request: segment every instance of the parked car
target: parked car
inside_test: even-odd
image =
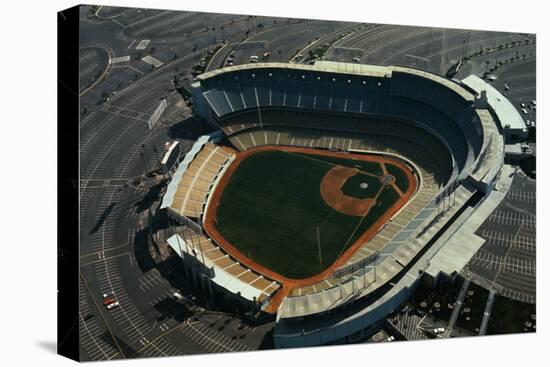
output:
[[[119,304],[113,291],[108,291],[104,293],[103,292],[102,298],[103,296],[103,304],[107,309],[111,309],[119,305]]]
[[[115,307],[119,306],[119,302],[117,301],[115,301],[111,303],[107,305],[106,304],[106,308],[109,310]]]

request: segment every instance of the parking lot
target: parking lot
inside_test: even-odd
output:
[[[326,35],[341,35],[350,23],[311,20],[179,12],[145,9],[102,7],[81,13],[81,85],[90,87],[81,97],[80,144],[80,173],[81,273],[82,277],[80,327],[82,357],[87,360],[253,350],[272,347],[271,320],[260,326],[250,326],[224,308],[209,313],[188,292],[190,279],[168,276],[148,253],[146,224],[147,214],[143,202],[147,193],[127,184],[136,178],[141,179],[158,164],[157,152],[161,152],[166,141],[177,138],[186,152],[198,136],[209,129],[203,123],[189,119],[191,110],[174,86],[174,78],[191,82],[190,71],[207,53],[225,41],[236,45],[234,63],[249,63],[251,54],[260,58],[269,51],[268,61],[287,61],[309,44]],[[525,301],[534,301],[535,241],[535,191],[533,182],[517,178],[506,200],[480,229],[480,234],[488,241],[469,265],[469,272],[496,286],[501,293]],[[337,43],[344,48],[361,48],[368,57],[360,62],[404,64],[443,73],[451,62],[461,55],[467,31],[385,26],[380,29],[370,27]],[[534,99],[534,59],[501,68],[495,86],[500,89],[507,80],[514,105]],[[425,313],[444,322],[449,322],[452,311],[448,306],[458,299],[458,289],[428,298]],[[420,326],[427,319],[413,312],[408,312],[394,319],[396,327],[410,340],[427,338]],[[466,45],[471,49],[508,40],[511,36],[483,32],[470,38]],[[159,98],[166,98],[168,106],[153,130],[147,128],[147,120],[159,104]],[[107,310],[101,303],[101,296],[106,290],[115,293],[119,306]],[[392,332],[384,330],[372,337],[372,341],[385,341]],[[142,60],[146,55],[159,61],[157,68]],[[220,67],[229,54],[217,55]],[[125,59],[107,66],[109,58]],[[174,299],[174,292],[182,292],[182,299]],[[444,306],[435,308],[436,301]]]
[[[505,199],[489,217],[478,230],[477,234],[485,239],[485,243],[469,262],[464,272],[470,275],[475,280],[494,288],[499,293],[522,302],[534,303],[536,292],[536,228],[535,207],[536,186],[535,182],[521,174],[516,174],[513,180],[512,185]]]

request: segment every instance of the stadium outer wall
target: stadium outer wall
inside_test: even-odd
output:
[[[465,89],[456,82],[418,70],[398,67],[358,67],[350,64],[346,72],[342,72],[341,64],[337,66],[326,64],[310,66],[269,63],[232,67],[203,74],[193,86],[193,93],[197,114],[209,121],[212,125],[223,129],[223,119],[213,100],[204,97],[210,90],[223,89],[223,85],[215,87],[202,84],[221,75],[254,70],[280,68],[284,70],[296,69],[300,72],[336,75],[363,75],[367,77],[387,78],[387,82],[392,83],[391,71],[397,72],[398,77],[411,75],[415,78],[425,79],[426,95],[431,95],[435,102],[438,93],[430,90],[430,85],[438,86],[434,90],[441,90],[441,85],[452,90],[472,105],[468,108],[474,111],[476,123],[469,128],[466,125],[467,119],[459,119],[455,122],[462,130],[469,147],[468,156],[457,156],[463,165],[458,180],[438,194],[438,200],[447,198],[459,192],[464,196],[464,200],[458,202],[458,208],[450,205],[440,214],[438,205],[437,222],[429,221],[427,225],[432,226],[441,237],[448,240],[446,230],[459,216],[465,215],[463,211],[473,191],[478,190],[488,196],[495,185],[503,160],[503,142],[502,135],[488,110],[493,108],[478,103],[478,97]],[[296,347],[318,345],[348,341],[357,333],[362,333],[393,310],[408,297],[430,260],[446,244],[437,239],[433,242],[430,237],[425,243],[430,243],[414,261],[406,267],[406,272],[401,274],[395,285],[369,302],[366,306],[355,304],[343,309],[335,309],[321,317],[317,317],[313,314],[305,318],[282,318],[278,313],[278,321],[274,336],[276,347]],[[426,97],[411,94],[402,83],[400,93],[408,99],[427,103]],[[253,101],[245,105],[260,110],[259,101],[256,95],[256,108]],[[241,92],[241,98],[244,104],[245,95]],[[499,120],[500,125],[505,126],[505,121]],[[450,150],[457,146],[449,143]],[[467,211],[467,215],[473,215],[471,211]],[[389,89],[393,94],[397,90]],[[469,139],[473,142],[470,146]],[[430,205],[436,205],[435,201]]]

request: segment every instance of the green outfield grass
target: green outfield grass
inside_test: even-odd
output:
[[[218,231],[244,255],[265,267],[286,277],[298,279],[315,275],[327,268],[373,224],[400,197],[390,186],[384,189],[377,204],[365,218],[343,214],[333,209],[325,203],[320,194],[321,178],[336,164],[352,167],[360,163],[361,167],[381,170],[375,173],[382,173],[380,165],[376,163],[278,151],[262,151],[253,154],[243,160],[230,179],[222,194],[215,220]],[[322,257],[322,263],[319,259],[316,229],[319,228]],[[356,179],[358,184],[373,177],[362,175]]]

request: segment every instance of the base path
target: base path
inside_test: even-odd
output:
[[[417,187],[416,179],[409,166],[396,159],[381,155],[373,154],[365,154],[347,153],[298,147],[280,146],[262,146],[239,153],[220,179],[216,188],[208,200],[208,210],[203,222],[204,230],[212,240],[232,257],[245,266],[261,274],[267,278],[279,282],[282,286],[274,295],[266,311],[272,313],[276,313],[279,306],[283,299],[296,287],[304,287],[318,283],[329,277],[337,269],[343,265],[361,246],[374,237],[384,224],[406,204],[415,192]],[[242,253],[231,243],[225,239],[217,229],[215,224],[217,211],[224,188],[242,161],[251,155],[261,151],[280,151],[349,159],[358,159],[372,162],[385,163],[390,163],[400,168],[406,173],[409,180],[408,190],[366,231],[329,267],[318,274],[307,278],[299,279],[292,279],[284,276],[253,261]]]

